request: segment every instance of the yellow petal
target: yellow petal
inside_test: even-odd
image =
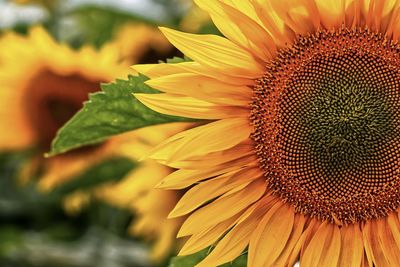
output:
[[[313,237],[308,245],[305,249],[304,253],[301,259],[300,265],[303,267],[315,266],[336,267],[339,259],[341,242],[340,238],[340,230],[336,225],[325,222],[321,224],[321,225]]]
[[[248,110],[237,107],[221,106],[215,104],[190,97],[179,95],[168,94],[164,93],[165,94],[135,94],[135,97],[146,106],[160,113],[165,114],[190,118],[214,120],[217,119],[235,117],[244,117],[248,116]]]
[[[374,263],[374,266],[391,266],[387,257],[384,253],[381,242],[383,242],[379,240],[379,235],[380,235],[377,224],[375,220],[371,220],[366,222],[363,228],[363,237],[365,248],[366,254],[369,263],[372,267],[372,263]]]
[[[399,40],[398,39],[400,32],[399,22],[400,20],[400,7],[397,7],[392,13],[390,21],[388,21],[387,26],[386,32],[389,38],[392,38],[395,42]]]
[[[276,47],[271,36],[269,34],[263,27],[251,18],[244,14],[249,14],[247,13],[243,13],[235,8],[220,1],[210,0],[195,0],[196,4],[209,13],[218,29],[228,38],[260,59],[266,61],[272,58],[276,51]]]
[[[208,169],[211,171],[212,167],[216,170],[223,168],[228,168],[236,166],[247,166],[250,164],[259,161],[254,153],[254,146],[246,143],[252,140],[247,139],[243,142],[228,149],[198,156],[192,157],[171,163],[169,160],[175,152],[176,146],[169,143],[179,142],[183,137],[178,140],[172,141],[171,139],[166,142],[161,144],[154,149],[148,157],[151,158],[165,165],[179,169],[192,169],[196,170],[203,169]]]
[[[255,267],[272,266],[272,264],[284,250],[285,246],[288,241],[293,228],[294,218],[294,207],[278,202],[271,209],[264,217],[253,232],[250,242],[248,264]]]
[[[219,176],[237,172],[241,168],[235,167],[230,167],[220,170],[218,167],[218,171],[214,169],[208,170],[210,169],[192,170],[180,169],[172,173],[167,176],[160,182],[156,186],[157,188],[164,189],[182,189],[190,186],[198,182],[206,179],[210,177],[221,177]]]
[[[225,176],[231,173],[235,173],[240,170],[249,167],[258,166],[256,158],[248,157],[244,156],[239,160],[235,160],[226,164],[210,166],[204,166],[204,168],[194,169],[180,169],[172,173],[164,178],[160,183],[156,185],[157,188],[170,189],[180,189],[188,187],[195,183],[206,179],[210,177],[220,177]],[[196,160],[192,165],[196,166]],[[188,165],[183,167],[189,167]]]
[[[243,85],[250,86],[254,86],[256,81],[252,78],[235,77],[231,75],[225,74],[224,74],[206,66],[202,65],[197,62],[190,62],[193,64],[180,64],[180,67],[187,72],[197,74],[203,76],[209,77],[223,82],[229,84],[239,86]]]
[[[254,7],[249,0],[244,1],[242,0],[218,0],[232,6],[233,7],[234,7],[244,14],[245,14],[251,18],[256,21],[261,25],[262,24],[258,16]]]
[[[54,40],[43,28],[39,26],[34,26],[36,27],[31,28],[29,32],[29,37],[34,44],[38,47],[40,47],[44,49],[49,49],[57,47],[57,45],[54,41]]]
[[[290,6],[279,0],[270,0],[273,8],[277,13],[279,17],[283,20],[284,24],[297,34],[307,34],[315,31],[319,28],[320,24],[320,18],[318,10],[314,0],[292,0]]]
[[[146,84],[154,88],[170,94],[179,94],[196,98],[213,103],[225,105],[230,105],[247,106],[251,99],[253,92],[248,86],[240,86],[230,85],[209,77],[191,73],[181,73],[179,74],[169,75],[147,81]]]
[[[196,267],[201,267],[218,266],[228,262],[232,261],[241,255],[244,250],[249,242],[250,236],[255,227],[257,226],[258,220],[250,220],[245,223],[239,225],[235,227],[222,238],[213,250],[203,261],[196,265]]]
[[[32,146],[37,143],[37,134],[35,129],[29,121],[26,115],[21,112],[21,106],[17,105],[15,109],[9,105],[1,104],[4,106],[0,108],[0,127],[2,131],[0,139],[0,149],[5,150],[17,150]],[[7,99],[13,103],[19,103],[13,101],[14,99],[7,96],[7,98],[0,92],[2,99]],[[1,88],[3,89],[13,91],[15,91],[10,88]],[[11,113],[14,116],[10,116]]]
[[[198,65],[194,62],[182,62],[184,63],[168,64],[164,63],[154,64],[138,64],[131,67],[139,73],[141,73],[150,78],[156,78],[169,75],[183,73],[187,73],[187,71],[182,67],[187,66]]]
[[[293,248],[290,252],[286,260],[288,264],[288,266],[293,266],[298,260],[300,254],[300,258],[304,255],[304,251],[306,247],[307,247],[315,233],[321,224],[320,221],[311,219],[310,221],[309,219],[308,225],[303,228],[305,228],[303,232]]]
[[[204,130],[208,131],[208,129],[213,128],[216,122],[196,127],[193,124],[193,127],[187,130],[174,135],[160,144],[149,153],[149,157],[158,161],[165,165],[174,167],[175,168],[200,169],[202,168],[196,165],[199,164],[204,167],[210,167],[210,162],[213,160],[219,164],[242,157],[238,152],[243,151],[242,147],[247,151],[246,155],[249,155],[253,148],[249,149],[249,146],[243,145],[249,143],[250,139],[245,139],[241,143],[230,148],[222,151],[211,153],[202,154],[192,157],[193,156],[187,157],[181,162],[183,166],[175,167],[169,162],[179,148],[186,144],[188,140],[200,134]],[[213,163],[211,166],[216,166]]]
[[[270,209],[270,205],[267,205],[267,200],[271,200],[271,198],[265,198],[259,201],[262,203],[255,204],[254,208],[250,208],[251,212],[245,218],[238,221],[236,226],[223,237],[212,251],[203,261],[199,263],[196,267],[200,267],[217,266],[227,262],[232,261],[239,256],[248,245],[251,237],[252,233],[257,226],[260,222],[265,213]],[[248,211],[244,212],[248,214]]]
[[[393,227],[396,223],[396,219],[393,213],[384,218],[376,221],[377,229],[377,233],[376,233],[379,237],[380,245],[381,243],[382,250],[390,265],[391,266],[400,266],[400,247],[399,240],[395,237],[398,237],[400,228]],[[389,224],[388,219],[392,220],[391,226]]]
[[[318,220],[310,220],[309,225],[308,225],[306,230],[303,234],[301,238],[302,239],[300,243],[301,243],[301,252],[300,256],[301,258],[304,254],[307,247],[310,243],[315,234],[318,230],[320,227],[322,223]]]
[[[261,65],[247,52],[227,39],[225,38],[213,35],[200,35],[184,33],[165,28],[160,28],[170,42],[186,55],[200,64],[230,76],[256,79],[262,76],[265,70],[265,68]]]
[[[236,215],[229,219],[218,224],[199,233],[194,234],[187,240],[182,248],[179,253],[179,256],[188,255],[192,254],[201,250],[211,245],[217,241],[223,234],[233,226],[239,215]]]
[[[197,75],[209,77],[231,85],[241,86],[246,85],[250,86],[255,84],[254,79],[248,79],[244,78],[234,77],[221,73],[217,72],[214,70],[203,66],[196,62],[186,62],[170,64],[163,63],[155,64],[140,64],[132,66],[133,69],[139,73],[141,73],[150,78],[156,78],[175,74],[188,73],[197,74]]]
[[[363,22],[368,28],[374,31],[386,33],[391,34],[392,30],[393,30],[393,26],[396,27],[398,23],[399,2],[396,0],[389,0],[385,1],[375,0],[368,1],[363,1],[364,6],[365,7],[361,8],[363,14],[362,14],[365,19]]]
[[[195,186],[188,191],[184,195],[177,204],[174,209],[169,216],[170,218],[181,216],[193,211],[208,201],[220,196],[233,189],[249,183],[256,179],[260,178],[263,175],[258,166],[250,168],[245,168],[239,171],[236,171],[232,173],[228,173],[219,177],[213,178],[207,181],[201,183]]]
[[[400,221],[398,217],[399,216],[395,216],[397,212],[396,213],[389,215],[387,220],[388,226],[390,229],[398,246],[400,246]]]
[[[259,180],[255,181],[240,191],[229,195],[229,192],[211,203],[201,208],[188,217],[182,226],[177,236],[185,236],[200,232],[234,216],[259,199],[264,193],[266,189],[265,181]]]
[[[270,0],[250,0],[251,4],[252,4],[257,15],[265,29],[270,33],[274,41],[278,47],[283,47],[294,42],[296,36],[294,32],[288,27],[286,25],[282,18],[280,17],[274,9]]]
[[[170,158],[166,160],[170,162],[178,161],[197,156],[206,155],[210,153],[229,149],[248,139],[252,130],[246,118],[234,118],[232,119],[226,119],[217,121],[188,130],[188,134],[182,138],[172,143],[173,144]],[[202,146],[198,146],[198,144],[202,144]],[[165,142],[168,144],[169,140]],[[181,133],[185,135],[185,132]],[[225,133],[231,133],[228,135]]]
[[[255,216],[253,215],[259,214],[259,220],[261,220],[264,215],[280,200],[278,198],[272,195],[272,192],[268,191],[267,191],[263,197],[249,207],[241,214],[239,219],[237,220],[237,224],[240,224],[247,220],[250,216]]]
[[[346,0],[315,0],[318,10],[318,14],[320,14],[321,22],[321,23],[326,29],[330,30],[334,28],[340,28],[345,21]]]
[[[306,218],[301,214],[295,214],[295,218],[292,232],[283,251],[272,265],[275,266],[293,266],[297,260],[299,253],[300,249],[299,248],[296,252],[295,250],[296,246],[298,243],[304,231],[305,226],[306,222]]]
[[[342,245],[341,248],[341,252],[338,266],[355,266],[353,267],[361,266],[363,257],[364,249],[361,231],[359,224],[352,224],[347,226],[343,226],[340,230],[341,234],[341,241]]]
[[[234,163],[230,165],[224,166],[224,165],[211,168],[211,169],[192,170],[190,169],[181,169],[172,173],[164,178],[163,180],[156,185],[157,188],[166,189],[182,189],[190,186],[198,182],[206,179],[210,177],[220,177],[235,173],[241,169],[251,166],[255,166],[255,164],[246,164],[237,167]]]

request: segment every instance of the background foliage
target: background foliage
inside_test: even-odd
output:
[[[93,166],[70,182],[64,184],[48,195],[38,191],[35,182],[36,177],[31,177],[27,183],[17,179],[35,153],[34,148],[28,148],[23,151],[0,151],[0,267],[95,267],[154,266],[149,260],[148,245],[138,238],[133,238],[127,235],[126,230],[134,215],[127,210],[117,209],[93,198],[82,212],[71,215],[65,211],[62,204],[65,197],[76,191],[89,190],[105,182],[116,181],[135,168],[137,163],[123,157],[111,158]],[[0,35],[11,30],[25,35],[33,25],[40,24],[57,40],[77,49],[84,45],[89,44],[99,48],[114,37],[119,28],[129,22],[143,22],[149,25],[160,25],[179,28],[190,5],[182,0],[126,0],[122,1],[32,0],[18,0],[12,1],[0,0]],[[115,134],[150,125],[184,120],[178,117],[157,115],[137,101],[132,94],[137,92],[158,93],[144,84],[146,77],[130,77],[111,84],[104,84],[102,92],[94,93],[84,107],[59,133],[53,144],[52,154],[58,154],[74,148],[99,142]],[[192,256],[163,261],[158,266],[192,266],[207,254],[207,250]],[[210,22],[198,27],[198,32],[209,33],[218,33]],[[240,266],[240,259],[231,266]]]

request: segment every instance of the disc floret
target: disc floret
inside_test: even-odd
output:
[[[252,122],[254,126],[253,138],[259,159],[266,178],[272,190],[285,201],[293,204],[298,212],[321,219],[342,224],[351,223],[384,216],[398,207],[400,200],[399,195],[400,181],[398,173],[400,156],[400,133],[397,125],[400,125],[400,46],[367,29],[343,29],[317,32],[316,34],[299,38],[295,45],[281,51],[275,61],[271,63],[265,75],[258,80],[252,104]]]

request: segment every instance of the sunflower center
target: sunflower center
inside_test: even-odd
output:
[[[253,102],[252,119],[255,129],[253,137],[263,170],[272,190],[284,200],[294,205],[297,211],[324,220],[345,224],[385,216],[400,205],[400,181],[398,173],[400,154],[400,72],[400,46],[390,42],[379,35],[366,30],[356,29],[352,30],[343,29],[336,31],[323,31],[311,36],[299,38],[298,42],[290,48],[281,51],[275,61],[271,63],[266,74],[258,81]]]
[[[301,91],[299,95],[293,92],[288,92],[287,97],[294,101],[296,97],[301,97],[307,101],[297,106],[297,110],[293,110],[291,106],[282,106],[282,111],[288,116],[301,118],[298,126],[302,126],[305,141],[318,162],[324,165],[331,172],[341,171],[355,166],[378,151],[381,144],[393,134],[392,120],[391,113],[388,108],[389,104],[378,83],[374,85],[372,81],[362,76],[369,71],[358,67],[368,61],[369,57],[360,57],[352,52],[342,59],[337,57],[338,61],[329,61],[333,59],[316,58],[312,63],[320,66],[328,63],[335,69],[343,69],[345,73],[337,73],[332,77],[322,76],[313,81],[313,89]],[[306,73],[316,71],[311,67]],[[286,136],[291,139],[296,136]],[[347,71],[345,66],[350,66]],[[295,79],[302,80],[299,76]],[[376,72],[381,71],[377,67]]]
[[[55,137],[57,130],[64,125],[82,106],[83,102],[88,99],[88,94],[100,90],[99,85],[100,81],[90,80],[78,74],[68,75],[63,76],[49,71],[42,71],[35,76],[29,83],[27,98],[25,102],[29,119],[40,143],[40,147],[44,150],[49,150],[52,139]]]

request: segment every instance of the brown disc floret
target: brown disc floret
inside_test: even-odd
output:
[[[400,198],[400,180],[399,173],[400,143],[400,45],[388,40],[383,36],[365,29],[349,29],[343,28],[335,31],[320,31],[313,35],[300,37],[296,43],[289,48],[281,50],[276,58],[267,68],[266,74],[257,81],[252,106],[253,137],[261,165],[269,185],[274,192],[285,201],[295,206],[297,211],[310,216],[340,224],[347,224],[384,216],[399,207]]]

